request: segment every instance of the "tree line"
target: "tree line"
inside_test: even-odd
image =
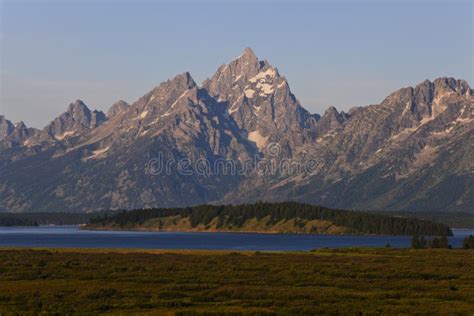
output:
[[[411,242],[411,248],[417,249],[432,248],[452,248],[447,237],[448,236],[435,237],[431,239],[428,239],[423,236],[413,235]],[[463,244],[462,248],[467,249],[474,249],[474,235],[469,235],[463,239]]]
[[[30,219],[18,217],[10,216],[6,216],[0,215],[0,226],[38,226],[38,223],[35,221]]]
[[[297,202],[279,202],[275,203],[265,202],[258,202],[254,204],[228,205],[203,205],[180,208],[162,208],[140,209],[119,212],[115,215],[105,214],[91,218],[90,225],[108,225],[113,224],[121,226],[140,224],[150,219],[180,215],[184,218],[189,218],[191,223],[194,227],[200,224],[207,225],[215,218],[219,218],[217,227],[241,227],[245,221],[255,218],[259,220],[269,216],[269,224],[275,223],[282,220],[296,219],[307,220],[324,220],[349,229],[349,233],[360,234],[414,235],[441,236],[451,236],[452,232],[449,227],[443,224],[414,218],[396,217],[372,213],[334,209]]]
[[[451,246],[447,237],[448,236],[435,237],[432,239],[428,239],[423,236],[414,235],[412,238],[411,243],[411,247],[415,249],[432,248],[451,248]]]
[[[103,213],[70,213],[59,212],[55,213],[0,213],[0,226],[28,226],[51,225],[75,225],[84,224],[88,223],[91,217],[95,217]]]

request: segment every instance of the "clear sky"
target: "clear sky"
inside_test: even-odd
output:
[[[80,98],[92,108],[105,110],[119,98],[131,103],[162,81],[188,70],[198,83],[211,76],[219,65],[235,58],[249,45],[261,59],[266,59],[288,78],[293,93],[310,112],[322,112],[331,105],[343,110],[356,106],[378,103],[391,92],[405,86],[414,85],[426,79],[448,76],[464,79],[474,85],[473,54],[473,1],[410,1],[406,0],[386,1],[159,1],[114,1],[110,0],[42,1],[0,0],[1,20],[1,78],[0,113],[15,121],[23,120],[30,126],[41,127],[64,111],[70,102]]]

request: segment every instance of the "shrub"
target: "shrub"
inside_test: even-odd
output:
[[[474,249],[474,236],[472,235],[469,236],[464,238],[463,243],[463,248],[466,249]]]

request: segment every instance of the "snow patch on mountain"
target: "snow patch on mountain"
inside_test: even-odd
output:
[[[244,92],[245,96],[250,99],[251,97],[252,99],[255,93],[255,90],[251,89],[245,89]]]
[[[273,87],[272,85],[267,83],[263,83],[259,82],[256,87],[259,89],[260,89],[260,91],[259,95],[262,96],[266,96],[271,94],[274,92]]]
[[[105,158],[106,154],[105,156],[106,152],[110,149],[110,146],[107,146],[107,147],[100,149],[94,150],[92,153],[92,155],[85,158],[83,159],[86,161],[92,159],[94,159]]]
[[[266,137],[262,136],[259,131],[253,131],[248,134],[248,139],[256,144],[257,148],[261,151],[265,148],[267,144],[268,136]]]
[[[65,133],[59,135],[55,135],[55,138],[58,140],[62,140],[66,138],[67,137],[74,135],[77,132],[73,131],[68,131],[64,132]]]
[[[267,77],[271,78],[271,79],[275,77],[276,76],[276,72],[275,69],[270,68],[265,71],[259,72],[256,76],[249,79],[249,82],[254,83],[262,79],[267,79]]]

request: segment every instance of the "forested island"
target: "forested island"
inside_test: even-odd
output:
[[[332,209],[320,206],[294,202],[285,202],[275,203],[259,202],[254,204],[230,205],[203,205],[181,208],[163,208],[141,209],[119,212],[114,215],[105,214],[91,218],[89,224],[83,228],[88,229],[117,230],[172,231],[207,232],[249,232],[272,233],[339,234],[396,235],[416,235],[451,236],[452,232],[449,227],[443,224],[414,218],[396,217],[366,212]]]

